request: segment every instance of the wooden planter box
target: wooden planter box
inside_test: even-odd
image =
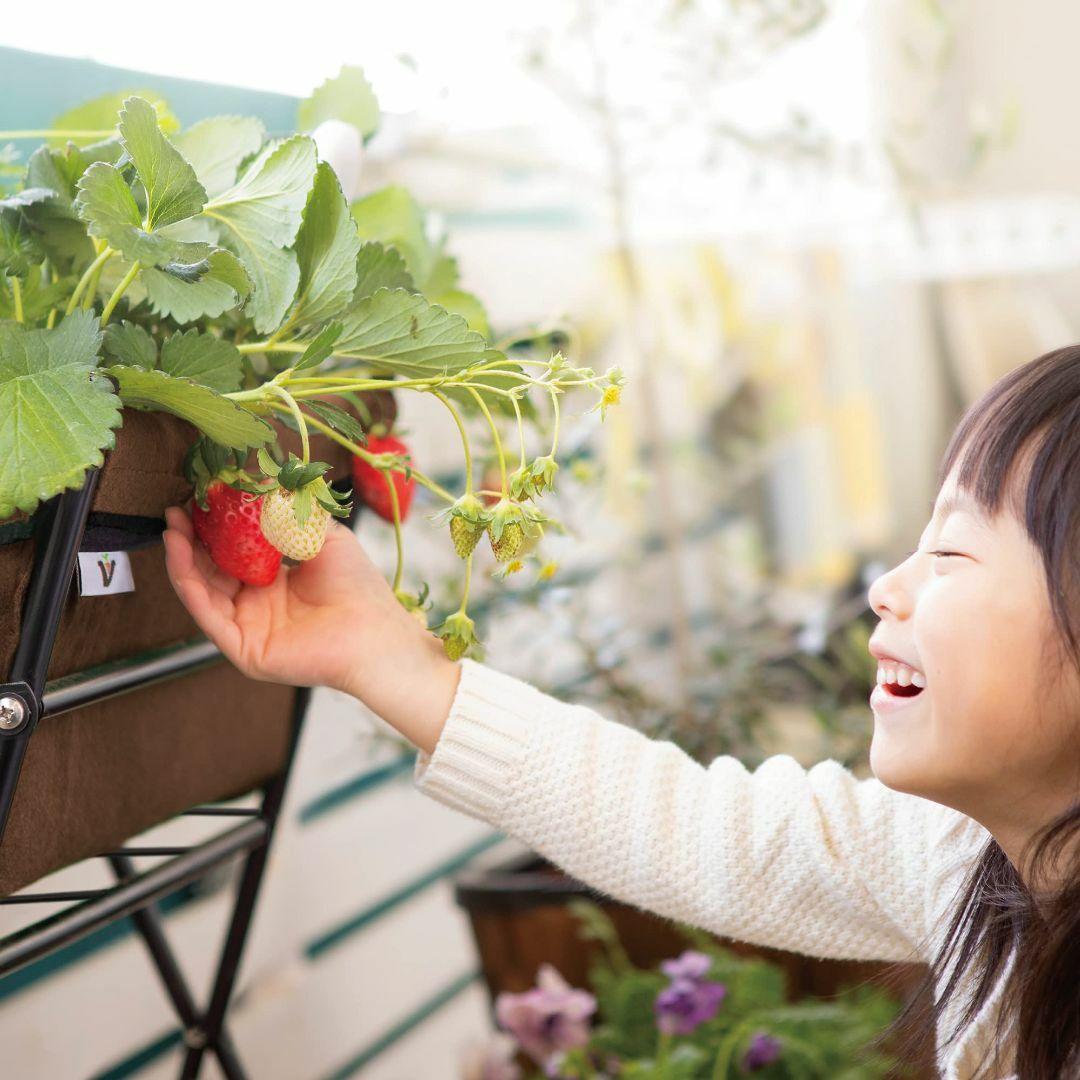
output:
[[[226,800],[252,791],[280,771],[287,755],[295,688],[248,679],[225,660],[201,670],[41,720],[30,739],[0,853],[0,896],[5,896],[64,866],[122,845],[125,840],[199,803]],[[114,449],[106,452],[81,549],[129,552],[135,591],[104,596],[79,596],[75,573],[69,588],[47,676],[49,681],[202,636],[168,580],[161,537],[166,506],[185,503],[192,492],[181,471],[184,454],[199,433],[192,425],[170,414],[125,408]],[[7,679],[20,634],[22,612],[33,563],[34,539],[12,539],[26,533],[30,515],[18,514],[0,523],[0,673]],[[351,487],[349,452],[320,434],[311,436],[311,457],[332,463],[327,482]],[[388,392],[369,396],[373,413],[392,420],[395,403]],[[275,423],[283,450],[301,453],[300,436]]]
[[[552,964],[572,986],[589,989],[588,968],[601,945],[579,937],[580,923],[566,906],[571,900],[588,899],[602,908],[612,921],[631,962],[639,968],[655,969],[662,960],[676,956],[689,945],[669,920],[598,895],[592,888],[568,875],[542,857],[530,852],[483,871],[463,871],[454,878],[456,902],[468,913],[490,999],[492,1022],[495,1026],[494,1001],[501,991],[518,993],[535,987],[537,970],[543,961]],[[717,943],[742,956],[764,959],[784,969],[789,1003],[808,997],[829,997],[845,987],[866,982],[879,986],[899,1001],[907,998],[925,975],[926,965],[826,960],[757,946],[710,934]],[[924,1058],[912,1064],[909,1080],[937,1080],[932,1047],[928,1047]],[[517,1058],[522,1068],[536,1068],[524,1055]]]

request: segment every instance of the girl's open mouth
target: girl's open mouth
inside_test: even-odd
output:
[[[921,693],[923,689],[913,684],[906,686],[902,686],[897,683],[886,682],[882,684],[886,691],[893,696],[897,697],[906,698],[914,697]]]
[[[882,682],[876,685],[870,696],[869,703],[872,709],[878,713],[883,713],[910,708],[914,702],[923,692],[923,688],[912,685],[902,686],[897,683]]]

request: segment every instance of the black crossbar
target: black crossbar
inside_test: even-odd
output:
[[[78,905],[64,910],[0,941],[0,976],[6,975],[56,949],[80,939],[114,920],[131,914],[148,904],[197,879],[229,856],[252,851],[265,844],[268,834],[267,823],[260,818],[242,823],[162,865],[157,866]]]

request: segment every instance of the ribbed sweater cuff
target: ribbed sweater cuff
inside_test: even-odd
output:
[[[414,770],[414,786],[420,791],[457,810],[500,827],[502,814],[517,766],[527,750],[531,726],[541,723],[547,696],[528,683],[464,657],[459,684],[440,738],[431,754],[419,751]]]

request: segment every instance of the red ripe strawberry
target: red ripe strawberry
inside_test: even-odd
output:
[[[280,567],[283,554],[264,537],[260,523],[260,509],[263,496],[250,501],[244,501],[244,493],[217,479],[212,479],[205,490],[209,510],[203,510],[195,499],[192,504],[191,514],[194,533],[208,551],[216,566],[228,574],[246,584],[264,586],[274,583]]]
[[[354,485],[364,503],[384,519],[390,522],[394,520],[390,489],[383,472],[358,456],[352,456],[352,474]],[[403,472],[391,470],[390,477],[397,494],[400,520],[404,522],[407,518],[417,481],[411,477],[407,481]],[[407,455],[411,452],[404,442],[392,435],[380,436],[369,435],[366,449],[373,454],[389,453]]]

